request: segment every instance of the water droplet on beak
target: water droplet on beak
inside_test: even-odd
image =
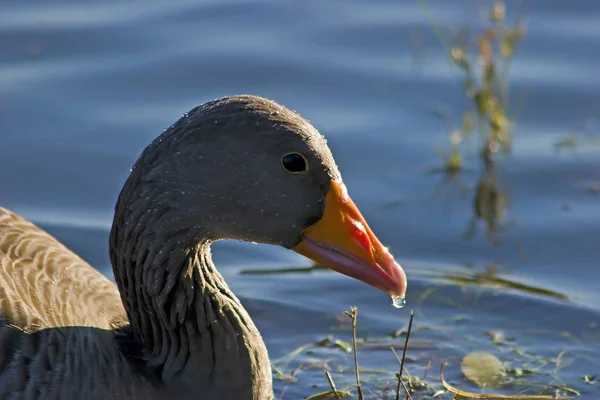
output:
[[[396,308],[402,308],[406,305],[406,301],[404,298],[400,297],[392,297],[392,305]]]

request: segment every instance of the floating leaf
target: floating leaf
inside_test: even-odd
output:
[[[449,318],[454,322],[458,324],[459,323],[466,323],[470,322],[470,318],[465,316],[458,316],[454,317]]]
[[[491,337],[493,343],[497,345],[505,345],[507,344],[516,342],[515,338],[506,337],[502,332],[494,331],[489,331],[483,335]]]
[[[509,374],[515,377],[521,377],[531,375],[535,374],[534,373],[534,371],[529,369],[517,368],[513,368],[515,369],[510,369],[506,372]]]
[[[480,387],[488,387],[492,386],[498,382],[503,365],[499,359],[491,353],[483,351],[473,351],[464,357],[461,364],[461,371],[466,377]]]
[[[313,395],[306,398],[305,400],[321,400],[336,399],[340,399],[348,397],[352,397],[352,394],[348,392],[344,391],[336,390],[337,391],[330,390],[325,392],[324,392]]]
[[[276,367],[272,368],[276,379],[283,381],[290,382],[295,382],[298,380],[291,374],[287,373],[284,371]]]
[[[332,341],[332,335],[327,335],[326,337],[316,342],[315,343],[316,346],[323,347],[329,345]]]
[[[343,350],[347,353],[349,354],[352,353],[352,344],[346,341],[341,340],[339,339],[335,339],[334,344],[334,346],[339,348]]]
[[[442,363],[440,370],[440,378],[446,390],[462,398],[466,398],[492,400],[545,400],[568,399],[572,397],[556,393],[546,395],[542,394],[509,395],[505,394],[481,394],[465,391],[457,388],[449,384],[444,378],[443,373],[444,366]],[[569,391],[579,396],[578,392],[566,387],[561,387],[560,389]]]

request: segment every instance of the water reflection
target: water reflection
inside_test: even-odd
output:
[[[482,172],[475,188],[474,196],[472,200],[472,211],[473,215],[463,236],[466,239],[470,239],[477,235],[477,226],[480,221],[484,223],[486,236],[491,242],[497,245],[502,244],[499,235],[504,232],[513,224],[506,217],[508,205],[508,198],[507,193],[500,183],[496,169],[496,162],[494,158],[494,149],[492,144],[488,144],[482,152]]]
[[[435,194],[442,197],[442,206],[446,212],[451,212],[452,200],[456,197],[471,202],[471,216],[461,237],[468,240],[475,238],[479,231],[479,225],[483,224],[485,236],[492,244],[499,245],[503,243],[502,239],[508,232],[509,228],[517,224],[506,216],[509,204],[507,188],[502,184],[498,172],[495,156],[497,152],[493,142],[485,147],[481,154],[480,163],[482,167],[478,175],[477,183],[473,186],[466,182],[464,178],[465,169],[453,169],[441,170],[443,174],[442,183],[435,189]],[[439,168],[436,172],[440,172]]]

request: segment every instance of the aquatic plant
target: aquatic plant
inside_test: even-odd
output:
[[[580,395],[578,391],[562,383],[558,375],[566,350],[562,350],[555,359],[522,350],[515,338],[507,337],[500,332],[488,331],[484,335],[490,337],[490,344],[498,349],[504,349],[503,361],[491,351],[472,351],[461,358],[460,371],[463,375],[463,383],[458,387],[450,383],[444,375],[446,362],[440,362],[439,378],[428,375],[432,362],[428,362],[423,377],[418,377],[409,373],[405,365],[409,360],[407,350],[437,348],[431,343],[409,344],[413,325],[414,314],[411,310],[408,325],[387,338],[361,338],[357,336],[358,309],[353,307],[341,315],[351,319],[352,343],[335,338],[331,335],[312,343],[306,343],[285,356],[274,362],[275,378],[286,383],[278,399],[283,400],[290,385],[297,381],[297,373],[302,370],[307,371],[317,369],[322,370],[329,388],[309,396],[304,400],[344,399],[356,396],[357,400],[374,399],[398,399],[418,400],[463,398],[484,399],[541,400],[564,399]],[[365,351],[391,350],[399,365],[399,371],[362,369],[359,365],[357,353],[358,349]],[[300,354],[311,354],[319,348],[341,351],[348,363],[352,363],[348,358],[353,358],[353,369],[334,364],[316,356],[313,363],[302,363],[289,373],[284,372]],[[344,381],[344,389],[338,389],[333,377],[333,373]],[[464,382],[470,382],[472,386],[480,388],[482,392],[464,389]],[[590,384],[594,384],[595,376],[586,375],[583,379]],[[398,346],[396,339],[404,335],[403,345]],[[539,380],[552,378],[552,383],[543,384]],[[359,369],[361,374],[370,376],[367,380],[360,380]],[[416,330],[445,328],[426,327],[420,326]],[[396,349],[402,349],[402,357],[398,356]],[[350,375],[354,375],[355,383],[351,383]],[[508,389],[516,394],[507,394]]]
[[[485,158],[486,154],[510,150],[516,119],[516,114],[510,103],[510,68],[518,45],[527,33],[525,24],[520,15],[512,26],[507,23],[505,2],[496,1],[489,12],[486,23],[472,40],[468,30],[462,29],[456,34],[446,35],[429,13],[432,26],[448,57],[449,62],[462,74],[462,89],[465,96],[470,99],[471,109],[463,113],[461,127],[450,129],[449,138],[449,151],[436,151],[444,162],[444,167],[447,172],[453,172],[462,169],[463,164],[460,149],[464,142],[475,132],[479,132],[481,157]],[[429,10],[426,0],[419,0],[427,11]]]

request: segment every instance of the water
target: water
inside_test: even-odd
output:
[[[600,181],[598,133],[600,5],[596,0],[525,2],[528,33],[514,60],[512,92],[521,104],[513,154],[497,165],[496,182],[491,186],[480,173],[475,146],[467,151],[465,172],[456,178],[430,172],[441,164],[434,147],[448,148],[447,124],[433,115],[433,110],[444,110],[459,125],[461,112],[470,104],[461,92],[460,75],[450,67],[417,0],[334,0],[290,2],[236,0],[214,1],[120,1],[30,0],[26,2],[0,2],[0,203],[43,226],[102,272],[110,275],[107,240],[115,199],[136,157],[156,135],[197,104],[226,94],[253,93],[272,98],[306,116],[327,137],[350,194],[374,231],[405,268],[410,283],[406,298],[415,315],[407,368],[413,376],[422,376],[431,361],[430,382],[436,386],[438,364],[448,362],[444,377],[456,386],[461,386],[460,359],[472,350],[490,351],[512,367],[545,372],[524,377],[525,382],[571,386],[583,394],[581,398],[600,398],[600,384],[587,384],[582,377],[600,375],[600,249],[600,196],[594,188]],[[276,398],[297,399],[329,388],[318,364],[326,358],[338,388],[353,384],[352,357],[333,342],[352,339],[348,319],[339,314],[352,305],[359,307],[357,336],[369,339],[358,347],[365,390],[372,395],[378,385],[395,387],[393,374],[398,367],[389,345],[402,346],[410,309],[390,309],[387,295],[345,277],[324,271],[253,275],[239,273],[246,270],[310,267],[310,262],[285,249],[224,241],[213,246],[216,265],[248,309],[264,337],[274,364],[286,375],[302,364],[295,383],[275,378]],[[430,7],[436,17],[456,27],[467,23],[476,30],[480,12],[476,2],[433,1]],[[557,152],[553,144],[576,131],[581,145],[568,152]],[[496,193],[494,204],[475,202],[477,193]],[[291,358],[285,355],[308,343],[310,347]],[[509,386],[503,393],[514,394],[522,387]],[[508,4],[509,15],[516,10],[514,2]],[[461,387],[477,391],[468,381]]]

